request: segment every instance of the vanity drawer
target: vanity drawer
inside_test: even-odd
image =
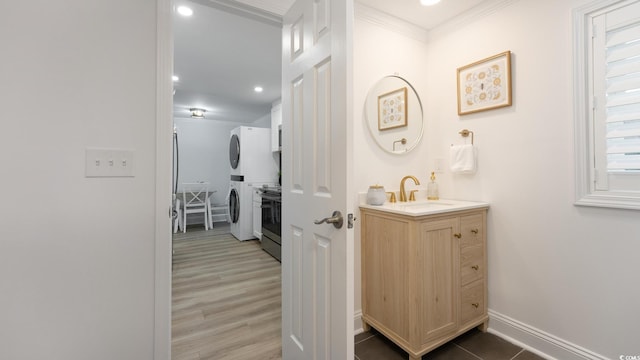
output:
[[[463,286],[475,281],[483,278],[484,274],[484,259],[483,248],[480,244],[476,246],[466,247],[461,249],[460,254],[460,273],[461,285]]]
[[[469,246],[482,245],[484,237],[483,214],[475,214],[473,215],[462,216],[460,219],[460,227],[461,233],[460,246],[461,248]]]
[[[471,284],[462,288],[460,302],[460,324],[463,325],[466,323],[484,315],[485,311],[484,281],[481,280]]]

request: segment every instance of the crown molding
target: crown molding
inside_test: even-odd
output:
[[[274,12],[265,9],[261,7],[252,6],[247,4],[232,0],[190,0],[193,2],[233,14],[254,20],[270,25],[281,27],[282,25],[282,16]],[[278,9],[274,9],[275,12]]]
[[[459,30],[479,20],[489,16],[511,5],[520,0],[494,0],[490,1],[486,1],[464,12],[436,27],[428,32],[428,37],[427,41],[430,42],[448,34]]]
[[[362,20],[382,27],[425,43],[435,40],[443,36],[467,26],[472,23],[493,14],[506,7],[518,1],[519,0],[494,0],[486,1],[429,30],[364,4],[356,0],[355,3],[355,17]]]
[[[371,7],[363,4],[358,1],[354,1],[355,18],[377,25],[422,42],[428,42],[428,31],[425,29],[407,21]]]

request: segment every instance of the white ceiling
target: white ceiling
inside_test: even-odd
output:
[[[189,108],[196,107],[206,109],[205,119],[250,123],[270,113],[271,103],[280,97],[281,65],[281,31],[280,18],[294,1],[288,0],[175,0],[174,6],[187,5],[195,11],[192,17],[185,17],[174,12],[174,73],[181,79],[174,83],[174,117],[189,117]],[[426,30],[430,30],[488,0],[443,0],[433,7],[425,7],[419,4],[419,0],[356,0],[362,4],[404,20]],[[263,93],[255,93],[253,89],[258,85],[264,88]]]

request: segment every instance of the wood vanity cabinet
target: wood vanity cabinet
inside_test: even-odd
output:
[[[367,330],[370,325],[409,353],[410,359],[420,359],[422,355],[476,326],[486,331],[487,320],[486,259],[486,208],[475,209],[420,216],[409,216],[365,208],[361,208],[362,229],[361,234],[362,292],[363,321]]]

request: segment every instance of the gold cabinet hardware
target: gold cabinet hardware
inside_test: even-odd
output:
[[[463,236],[459,233],[455,233],[454,235],[453,233],[453,236],[459,239]]]
[[[478,229],[472,229],[471,232],[472,233],[477,235],[479,231]]]
[[[396,199],[395,192],[387,192],[387,194],[390,194],[390,203],[395,203],[396,201]]]
[[[480,307],[479,306],[479,303],[472,303],[471,305],[476,308]]]
[[[479,266],[478,265],[474,265],[470,267],[472,268],[472,269],[477,271],[479,268]]]
[[[418,190],[411,190],[410,192],[409,201],[416,201],[415,194]]]

